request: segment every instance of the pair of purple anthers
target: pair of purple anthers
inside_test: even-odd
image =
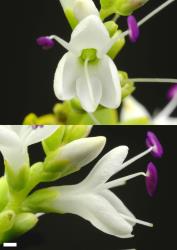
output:
[[[146,188],[149,195],[149,196],[153,197],[155,194],[157,189],[158,179],[158,174],[156,166],[151,162],[149,162],[147,167],[146,178]],[[164,152],[163,148],[160,142],[157,137],[154,133],[149,131],[148,133],[147,131],[146,143],[147,147],[152,150],[151,152],[154,157],[156,158],[160,158],[163,156]]]
[[[136,42],[138,38],[140,33],[138,24],[135,17],[133,15],[129,15],[131,16],[128,16],[127,21],[129,31],[129,35],[130,41],[134,43]],[[38,38],[37,39],[36,41],[39,46],[40,46],[45,50],[49,49],[53,47],[54,47],[55,43],[55,41],[51,38],[47,36],[42,36]]]
[[[44,128],[43,127],[45,126],[43,125],[32,125],[32,129]]]

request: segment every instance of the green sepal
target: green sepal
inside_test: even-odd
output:
[[[21,213],[16,216],[14,224],[12,228],[8,231],[2,235],[0,235],[0,242],[7,242],[13,240],[13,239],[18,237],[24,234],[29,231],[37,224],[38,220],[37,216],[31,213]]]
[[[65,133],[66,127],[63,125],[61,125],[52,135],[43,141],[42,140],[42,144],[44,151],[46,154],[47,155],[56,150],[62,143],[63,138]]]
[[[44,168],[43,179],[49,178],[52,177],[52,180],[56,180],[73,173],[79,170],[80,168],[80,167],[75,165],[70,161],[68,159],[64,159],[60,157],[60,150],[63,150],[61,149],[63,148],[59,149],[55,152],[51,154],[45,159],[44,164]]]
[[[67,19],[72,29],[73,29],[77,26],[78,22],[78,21],[75,16],[73,10],[68,8],[69,9],[65,9],[64,12]]]
[[[25,199],[25,200],[22,205],[22,209],[25,211],[29,211],[34,213],[49,212],[51,211],[52,201],[56,199],[56,198],[59,194],[59,188],[57,187],[50,187],[52,188],[47,188],[41,189],[33,193]]]
[[[14,223],[15,219],[15,213],[11,210],[7,210],[5,211],[0,213],[0,234],[1,234],[11,229]]]
[[[5,207],[8,202],[9,198],[8,195],[9,197],[9,191],[7,182],[5,177],[1,177],[0,180],[0,211],[2,211],[4,207]]]
[[[5,161],[5,171],[8,184],[11,191],[19,191],[23,189],[27,183],[29,179],[30,170],[29,166],[25,165],[21,167],[20,168],[19,170],[15,170],[9,165],[7,161]]]
[[[58,150],[55,151],[57,152],[54,152],[47,157],[46,158],[44,162],[44,170],[47,172],[54,172],[61,173],[60,176],[62,176],[63,169],[65,169],[69,163],[70,166],[68,159],[67,161],[67,159],[60,159],[59,155],[60,153],[60,149]]]
[[[118,71],[120,78],[121,84],[122,96],[122,100],[126,97],[133,93],[135,90],[136,89],[133,81],[129,80],[128,75],[126,72],[122,71]]]

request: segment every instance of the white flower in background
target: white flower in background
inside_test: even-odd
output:
[[[16,171],[17,171],[22,167],[27,164],[28,165],[29,164],[29,160],[27,148],[31,145],[39,142],[45,139],[51,135],[58,127],[59,126],[40,126],[34,125],[36,126],[14,125],[0,125],[0,150],[3,155],[4,158],[12,168]]]
[[[128,153],[128,146],[120,146],[115,148],[106,154],[96,165],[85,179],[81,183],[73,185],[67,186],[55,187],[44,189],[33,194],[29,197],[25,203],[25,206],[38,212],[49,212],[70,213],[78,215],[87,220],[98,229],[108,234],[123,238],[133,237],[132,233],[133,227],[136,223],[151,227],[154,226],[150,223],[136,219],[135,217],[117,196],[112,193],[109,189],[123,185],[129,180],[138,176],[143,176],[148,177],[148,189],[150,182],[153,192],[156,185],[152,186],[152,181],[154,177],[149,175],[149,169],[146,173],[142,172],[137,173],[108,182],[107,181],[114,175],[138,159],[151,152],[156,152],[157,148],[157,144],[154,139],[152,146],[149,146],[147,150],[123,163]],[[39,199],[36,197],[46,197],[40,194],[48,194],[46,198],[40,199],[40,203],[35,201]]]
[[[165,107],[154,116],[151,116],[147,109],[132,96],[128,96],[123,102],[123,105],[120,116],[120,121],[124,123],[125,122],[126,122],[130,123],[139,119],[146,119],[147,123],[154,125],[177,125],[177,118],[171,117],[170,116],[177,106],[177,94],[174,94],[169,102]],[[175,85],[174,87],[177,89]]]
[[[95,15],[99,16],[99,12],[96,7],[93,1],[91,0],[60,0],[60,2],[65,12],[70,11],[72,11],[77,20],[80,21],[86,17],[90,15]]]

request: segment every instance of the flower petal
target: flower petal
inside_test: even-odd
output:
[[[123,203],[114,193],[109,190],[104,189],[106,190],[101,190],[101,192],[100,192],[103,197],[110,202],[111,205],[115,208],[118,213],[124,214],[130,217],[135,218],[135,217]],[[134,226],[136,224],[129,221],[126,221],[129,223]]]
[[[16,146],[20,143],[18,135],[9,127],[11,126],[5,125],[0,125],[0,145],[1,145],[5,147],[12,147]]]
[[[13,169],[14,171],[18,171],[19,169],[19,168],[23,167],[23,166],[28,164],[29,159],[28,157],[27,150],[22,147],[23,146],[19,146],[17,147],[9,148],[5,147],[1,147],[1,149],[0,149],[2,153],[4,158]]]
[[[23,142],[26,147],[33,144],[40,142],[48,137],[58,129],[60,127],[57,125],[47,125],[43,126],[23,126],[23,134],[21,136],[22,139],[23,137],[24,139],[24,142]],[[25,133],[26,135],[26,137],[25,138],[24,137]]]
[[[131,233],[133,228],[127,221],[123,219],[110,203],[103,197],[99,195],[90,193],[82,193],[82,195],[77,195],[77,193],[72,193],[66,185],[65,187],[60,187],[59,191],[60,195],[59,195],[57,200],[51,205],[55,207],[55,210],[65,213],[70,213],[78,215],[87,220],[93,225],[97,228],[105,233],[119,237],[123,238],[127,238],[132,237]]]
[[[132,96],[129,96],[125,98],[123,102],[123,106],[121,111],[121,115],[120,116],[122,122],[140,118],[150,118],[150,115],[144,106],[140,103]]]
[[[101,82],[96,77],[92,76],[90,77],[89,82],[89,86],[85,76],[81,76],[83,77],[78,78],[76,82],[76,92],[79,99],[84,110],[85,110],[89,113],[93,113],[97,108],[99,104],[101,97],[102,93]],[[90,90],[89,88],[90,86]]]
[[[114,109],[119,107],[121,102],[121,88],[120,81],[117,68],[111,58],[109,58],[106,54],[100,61],[98,69],[96,73],[97,73],[99,79],[100,79],[102,86],[102,97],[100,103],[101,104],[106,107],[108,108],[112,108]]]
[[[73,49],[75,51],[80,55],[83,49],[87,49],[91,48],[97,50],[97,52],[102,52],[102,51],[107,45],[110,41],[109,33],[108,32],[100,18],[95,15],[90,15],[84,19],[77,25],[72,34],[71,37],[70,45]]]
[[[61,100],[67,100],[71,99],[75,96],[76,80],[80,75],[81,69],[82,71],[82,66],[79,62],[79,59],[70,52],[69,52],[65,54],[60,61],[57,67],[54,78],[54,91],[57,98]]]
[[[121,166],[126,157],[128,153],[128,147],[126,146],[119,146],[110,151],[100,159],[96,165],[92,170],[90,173],[81,184],[84,186],[94,187],[104,183],[112,176],[118,172],[121,168]]]

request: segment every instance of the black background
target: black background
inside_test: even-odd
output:
[[[1,22],[2,26],[1,35],[1,80],[0,103],[0,123],[7,124],[7,123],[16,124],[21,123],[25,115],[32,111],[40,115],[51,112],[53,106],[57,101],[53,92],[53,78],[56,67],[65,50],[57,45],[51,51],[43,51],[35,43],[36,38],[42,35],[56,34],[69,41],[71,31],[58,0],[19,0],[13,1],[7,0],[1,2],[1,9],[5,15]],[[136,44],[131,44],[128,40],[126,45],[116,60],[118,69],[127,71],[130,77],[167,77],[171,78],[177,77],[176,63],[177,53],[176,47],[177,41],[177,36],[175,31],[177,19],[176,15],[177,11],[177,4],[175,2],[147,23],[141,29],[141,34],[140,38]],[[136,95],[140,101],[147,105],[150,111],[163,107],[166,101],[166,97],[167,84],[160,86],[157,84],[147,84],[139,83]],[[151,0],[146,5],[134,13],[138,20],[147,14],[164,1],[160,0]],[[126,18],[122,18],[120,22],[123,30],[126,29]]]
[[[22,237],[17,241],[19,249],[38,250],[48,249],[77,250],[88,250],[92,249],[96,250],[100,249],[105,250],[116,250],[136,248],[138,250],[159,250],[176,249],[173,245],[175,242],[176,226],[175,228],[176,212],[174,207],[176,198],[176,176],[177,172],[176,168],[177,164],[176,152],[177,144],[176,127],[162,126],[151,127],[135,126],[128,127],[126,126],[95,126],[91,132],[91,136],[103,135],[107,137],[107,144],[100,156],[89,165],[76,173],[66,177],[56,182],[57,185],[78,183],[86,176],[97,161],[103,155],[113,148],[120,145],[126,145],[130,148],[127,160],[145,150],[145,137],[147,130],[153,131],[160,139],[165,151],[163,159],[154,159],[152,155],[148,155],[131,165],[115,176],[114,178],[141,171],[145,171],[148,162],[151,161],[157,166],[159,174],[159,184],[156,196],[152,199],[147,195],[144,180],[144,178],[140,177],[128,182],[127,185],[114,189],[114,192],[118,195],[131,211],[135,214],[137,218],[146,220],[154,223],[154,228],[150,228],[138,225],[134,229],[135,238],[129,239],[121,239],[102,233],[87,222],[77,216],[68,214],[64,215],[51,214],[41,217],[38,225],[31,231]],[[43,154],[39,143],[30,148],[30,153],[32,162],[43,160]]]

